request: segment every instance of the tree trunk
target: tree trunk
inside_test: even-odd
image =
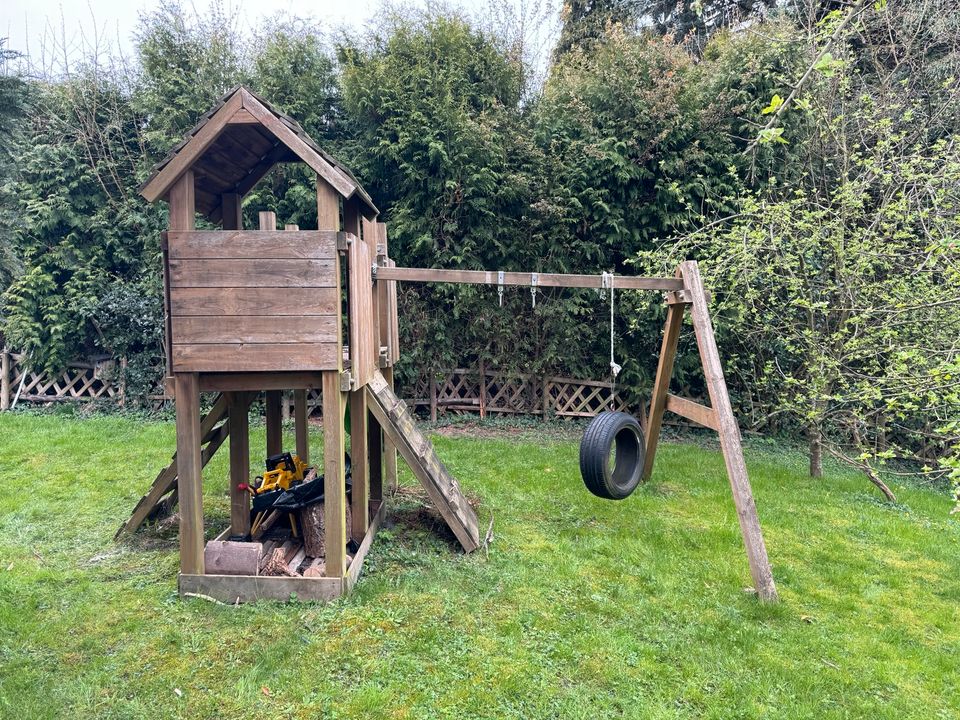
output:
[[[820,431],[817,426],[813,425],[808,429],[809,449],[809,469],[810,477],[815,478],[822,478],[822,439]]]

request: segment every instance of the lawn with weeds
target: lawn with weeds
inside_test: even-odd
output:
[[[602,501],[586,493],[579,476],[577,440],[526,429],[518,438],[436,435],[437,450],[469,494],[478,499],[482,531],[493,517],[494,540],[487,550],[464,556],[424,510],[405,469],[390,521],[376,540],[355,593],[330,604],[268,602],[230,607],[176,596],[177,538],[149,528],[118,544],[112,536],[175,447],[173,423],[112,416],[77,418],[16,412],[0,415],[0,717],[9,718],[776,718],[955,718],[960,714],[960,527],[944,493],[896,485],[899,505],[882,504],[864,478],[832,466],[823,480],[806,478],[803,455],[771,445],[748,448],[747,462],[782,602],[764,606],[746,591],[749,575],[720,453],[701,444],[662,444],[653,479],[623,502]],[[226,526],[229,514],[225,450],[204,471],[208,538]],[[252,448],[264,447],[262,427],[255,429]],[[315,461],[322,448],[318,431],[312,439]]]

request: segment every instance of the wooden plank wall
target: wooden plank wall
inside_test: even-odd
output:
[[[339,325],[339,307],[335,276],[336,233],[311,231],[223,231],[219,232],[170,232],[167,237],[168,259],[167,275],[170,291],[171,358],[174,372],[219,372],[335,369],[337,365],[337,329]]]

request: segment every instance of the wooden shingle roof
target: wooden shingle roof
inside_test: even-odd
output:
[[[149,177],[141,186],[140,192],[150,203],[163,198],[176,180],[188,169],[194,169],[196,209],[215,223],[220,221],[222,213],[221,198],[223,194],[246,194],[278,162],[304,162],[347,201],[356,195],[364,216],[371,218],[379,214],[376,206],[351,171],[334,157],[321,149],[296,120],[276,110],[266,101],[242,85],[231,90],[203,116],[190,132],[153,168]]]

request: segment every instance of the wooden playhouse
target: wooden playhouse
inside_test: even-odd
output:
[[[395,282],[375,283],[373,268],[389,266],[385,225],[377,222],[377,208],[351,172],[317,146],[297,123],[242,86],[231,90],[155,168],[140,190],[146,199],[169,203],[169,228],[162,238],[167,382],[176,404],[176,454],[170,466],[162,471],[117,535],[132,531],[160,507],[180,503],[180,593],[200,593],[228,602],[273,598],[332,599],[349,590],[356,581],[371,542],[384,515],[383,488],[395,482],[398,449],[468,553],[480,544],[475,514],[392,388],[392,368],[399,356]],[[307,391],[322,392],[323,439],[323,527],[325,552],[319,577],[212,574],[206,566],[201,471],[220,446],[229,439],[231,522],[222,537],[249,537],[251,529],[248,409],[254,398],[265,393],[267,457],[282,452],[281,392],[293,391],[296,455],[309,463]],[[280,162],[304,162],[316,175],[317,230],[277,229],[273,213],[261,213],[259,230],[242,227],[242,198]],[[348,498],[345,481],[345,408],[350,407],[351,453],[350,527],[346,524]],[[200,393],[218,393],[210,412],[201,417]],[[197,215],[218,226],[218,230],[196,230]]]
[[[662,344],[648,411],[632,429],[590,443],[602,477],[629,477],[629,487],[618,500],[651,475],[664,413],[671,412],[717,432],[755,590],[762,600],[776,600],[777,594],[744,461],[739,430],[727,390],[708,307],[708,297],[696,261],[681,262],[673,277],[647,277],[403,268],[389,259],[385,224],[377,222],[378,209],[350,171],[318,147],[294,121],[242,86],[230,91],[158,165],[140,190],[149,201],[167,200],[170,226],[163,239],[167,384],[176,401],[177,449],[172,463],[161,472],[117,535],[133,531],[151,516],[180,502],[180,592],[231,602],[269,598],[332,599],[351,589],[359,576],[365,556],[385,513],[384,488],[395,484],[398,451],[467,553],[480,546],[476,515],[402,401],[393,393],[393,367],[399,357],[396,282],[462,283],[528,287],[534,304],[540,287],[594,288],[608,294],[611,310],[611,368],[620,369],[612,359],[614,290],[660,292],[667,307]],[[251,522],[248,410],[253,398],[265,393],[267,457],[282,452],[281,393],[293,391],[296,455],[309,462],[307,392],[320,391],[323,420],[322,527],[324,554],[308,571],[264,575],[256,562],[250,573],[228,574],[206,560],[201,470],[222,444],[229,439],[231,522],[221,537],[256,541],[263,524]],[[258,230],[242,228],[241,199],[279,162],[304,162],[316,175],[317,230],[302,230],[290,224],[278,232],[273,213],[261,212]],[[682,324],[690,315],[710,400],[710,406],[668,392]],[[351,485],[346,487],[345,412],[349,406]],[[201,392],[218,393],[211,410],[201,417]],[[584,473],[585,444],[581,444],[581,472],[591,493],[598,489]],[[198,215],[220,230],[196,230]],[[290,568],[304,556],[297,552]]]

